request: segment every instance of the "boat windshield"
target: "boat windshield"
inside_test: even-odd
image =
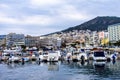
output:
[[[48,53],[43,53],[43,55],[48,55]]]
[[[97,57],[105,57],[104,52],[94,52],[94,56]]]

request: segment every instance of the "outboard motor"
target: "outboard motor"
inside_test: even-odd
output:
[[[110,62],[111,60],[111,58],[107,58],[107,62]]]
[[[84,62],[85,58],[82,54],[81,59],[82,62],[83,60]]]
[[[68,62],[70,60],[70,56],[68,56],[67,58]]]
[[[85,58],[82,54],[81,59],[81,65],[84,65],[85,61]]]
[[[50,61],[54,61],[55,59],[55,57],[51,57],[50,60]]]
[[[24,65],[24,58],[22,58],[22,65]]]
[[[115,62],[116,58],[114,53],[114,55],[112,57],[113,62]]]

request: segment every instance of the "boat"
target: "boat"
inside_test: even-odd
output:
[[[9,59],[10,53],[4,52],[3,52],[1,57],[1,61],[7,61]]]
[[[9,62],[20,62],[21,58],[14,54],[9,58]]]
[[[84,49],[81,49],[79,52],[73,53],[73,61],[87,61],[88,59],[87,53],[86,53]]]
[[[65,57],[65,60],[70,61],[72,60],[72,53],[68,52]]]
[[[47,61],[52,62],[59,61],[60,53],[57,51],[50,51],[49,50],[48,55]]]
[[[19,62],[21,58],[21,53],[22,55],[21,50],[22,49],[20,49],[16,47],[15,48],[9,49],[7,49],[3,50],[2,56],[3,54],[2,58],[5,59],[7,59],[9,63],[10,62]]]
[[[39,55],[39,60],[43,62],[47,62],[48,56],[48,52],[43,52],[43,53]]]
[[[72,61],[75,62],[79,61],[79,57],[77,56],[79,56],[79,52],[76,52],[72,54]]]
[[[83,52],[81,52],[78,57],[78,60],[85,61],[89,60],[88,59],[87,53]]]
[[[98,61],[106,61],[107,59],[105,55],[105,52],[102,50],[96,50],[94,51],[93,52],[93,60]]]
[[[23,53],[22,52],[21,61],[22,62],[26,62],[30,61],[30,57],[29,53],[25,53],[27,52]]]
[[[28,48],[26,49],[28,54],[29,54],[29,59],[32,61],[36,61],[37,59],[38,56],[39,58],[39,52],[38,52],[36,47],[31,47],[33,48]]]
[[[21,60],[21,62],[26,62],[30,61],[30,58],[28,57],[22,57]]]

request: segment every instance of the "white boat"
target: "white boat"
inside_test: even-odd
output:
[[[20,61],[21,57],[20,59],[21,51],[17,49],[13,49],[15,50],[4,50],[3,53],[4,56],[3,57],[7,54],[8,55],[9,53],[8,59],[6,59],[10,62],[14,62],[18,61],[16,62]]]
[[[83,52],[81,52],[78,57],[78,60],[85,61],[89,60],[88,59],[87,53]]]
[[[59,51],[46,51],[48,52],[43,52],[39,54],[38,60],[40,61],[44,61],[42,62],[47,61],[53,62],[51,61],[55,62],[53,61],[59,61],[59,59],[61,56]]]
[[[73,60],[74,61],[87,61],[88,59],[88,58],[87,54],[84,49],[81,49],[80,52],[73,53],[73,58],[72,56]]]
[[[61,57],[61,51],[57,50],[59,51],[54,51],[57,52],[59,59],[60,61]]]
[[[37,59],[35,55],[36,54],[31,54],[33,55],[29,56],[29,58],[31,61],[35,61]]]
[[[106,61],[107,59],[105,55],[105,52],[102,50],[97,50],[93,52],[93,60],[98,61]]]
[[[71,60],[72,60],[72,53],[68,52],[66,55],[65,60],[68,60],[66,61]]]
[[[79,57],[77,56],[79,56],[79,52],[76,52],[72,54],[72,61],[74,62],[79,61]]]
[[[18,62],[22,59],[19,57],[14,55],[9,58],[9,62]]]
[[[43,61],[44,59],[43,55],[41,53],[38,58],[38,61]]]
[[[58,51],[50,51],[48,54],[48,56],[47,61],[51,61],[49,62],[54,61],[59,61],[59,59],[60,55]]]
[[[45,61],[46,62],[48,58],[48,52],[44,52],[40,54],[39,57],[39,61],[43,61],[44,62]]]
[[[3,51],[1,58],[2,61],[7,61],[9,59],[10,53],[4,52]]]

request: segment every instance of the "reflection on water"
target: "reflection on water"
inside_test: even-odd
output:
[[[60,63],[55,62],[51,62],[49,63],[48,64],[48,71],[58,71],[59,69],[59,65],[58,64]]]
[[[1,62],[0,65],[0,80],[102,80],[100,79],[107,80],[120,80],[120,61],[112,62],[98,62],[90,61],[88,62],[53,62],[49,63],[37,62],[33,62],[17,63],[7,63]]]

